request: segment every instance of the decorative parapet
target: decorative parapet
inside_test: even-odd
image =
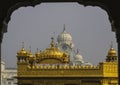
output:
[[[32,66],[28,65],[27,68],[32,70],[41,69],[90,69],[88,70],[93,69],[100,69],[100,67],[98,66],[78,66],[76,65],[77,66],[69,65],[57,65],[59,66],[55,65],[48,65],[50,66],[44,65],[38,65],[34,66],[36,65]]]
[[[63,65],[57,66],[53,65],[49,66],[45,65],[46,66],[39,65],[41,66],[32,66],[28,65],[27,68],[27,70],[22,70],[18,72],[20,78],[21,77],[64,77],[62,76],[67,77],[102,77],[102,71],[100,67],[98,66],[75,66],[69,65],[71,66],[67,65]]]
[[[96,66],[89,65],[89,66],[87,65],[83,66],[77,65],[61,64],[57,65],[57,64],[37,64],[31,65],[33,66],[26,64],[28,65],[22,65],[22,69],[21,67],[18,72],[19,77],[64,77],[62,76],[67,77],[118,77],[118,73],[117,68],[118,63],[112,62],[104,62],[100,63],[100,64]]]

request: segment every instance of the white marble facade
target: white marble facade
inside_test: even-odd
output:
[[[17,69],[15,68],[5,68],[5,62],[3,61],[1,61],[1,85],[17,85],[17,79],[15,78],[17,75]]]

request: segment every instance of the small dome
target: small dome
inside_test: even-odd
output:
[[[116,56],[116,52],[114,48],[112,46],[108,52],[108,56]]]
[[[78,54],[75,56],[75,60],[82,61],[80,60],[84,60],[83,59],[82,55]]]
[[[75,61],[83,61],[83,59],[82,55],[80,55],[78,50],[77,48],[77,53],[75,57]]]
[[[114,62],[115,61],[116,62],[117,61],[117,57],[118,57],[116,52],[111,43],[111,46],[108,52],[108,55],[105,57],[107,57],[106,61],[109,62]]]
[[[84,64],[84,65],[89,66],[93,66],[91,63],[87,62],[85,63]]]
[[[114,48],[113,47],[113,42],[111,42],[110,48],[108,52],[108,57],[113,56],[117,56],[117,54]]]
[[[71,44],[72,38],[70,34],[66,32],[65,28],[65,24],[64,27],[63,31],[60,35],[59,34],[57,38],[58,44],[60,42],[64,42],[70,44]]]
[[[25,50],[24,46],[24,42],[23,41],[22,48],[18,53],[17,51],[17,56],[25,56],[29,53]]]

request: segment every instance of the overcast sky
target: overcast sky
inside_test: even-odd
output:
[[[22,46],[22,42],[24,42],[26,51],[27,50],[29,50],[29,46],[31,46],[33,54],[34,53],[35,53],[37,48],[39,48],[39,50],[43,50],[48,47],[51,41],[51,37],[54,36],[56,41],[57,36],[63,31],[63,26],[65,23],[66,27],[66,31],[70,33],[73,39],[73,43],[75,44],[75,51],[78,47],[80,53],[83,57],[85,62],[89,62],[96,65],[100,62],[105,61],[108,50],[110,46],[111,41],[113,41],[113,46],[117,51],[117,45],[116,41],[115,34],[114,32],[111,32],[111,26],[109,21],[108,18],[107,12],[98,7],[93,7],[89,6],[85,7],[76,3],[43,3],[34,7],[22,7],[13,12],[11,16],[11,19],[8,25],[8,32],[4,34],[4,36],[2,46],[2,59],[4,59],[6,63],[7,67],[15,67],[16,65],[16,52],[20,50]],[[55,31],[55,35],[53,34]]]

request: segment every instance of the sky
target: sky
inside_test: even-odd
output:
[[[53,35],[56,43],[57,37],[63,30],[63,26],[65,23],[66,29],[66,30],[72,37],[75,48],[73,49],[79,49],[79,53],[82,55],[85,62],[89,62],[93,64],[94,65],[98,65],[100,61],[101,62],[105,61],[106,57],[107,54],[110,47],[111,41],[113,42],[113,46],[117,52],[117,46],[115,33],[111,31],[111,26],[110,21],[109,21],[107,12],[100,8],[101,7],[94,6],[96,7],[88,6],[84,7],[84,6],[77,3],[42,3],[33,7],[30,6],[26,7],[21,7],[14,11],[11,16],[11,19],[8,24],[8,32],[4,34],[2,46],[2,58],[5,62],[6,63],[6,67],[15,67],[17,66],[16,59],[16,53],[20,50],[22,46],[22,42],[24,42],[25,50],[29,50],[30,45],[33,53],[33,54],[37,51],[37,47],[39,50],[43,50],[50,46],[51,38]]]

